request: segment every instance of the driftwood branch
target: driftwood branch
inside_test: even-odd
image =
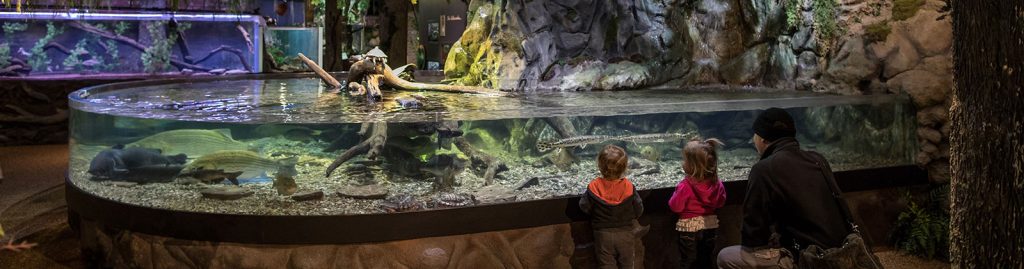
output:
[[[51,124],[62,122],[68,119],[68,114],[66,110],[58,109],[56,113],[45,116],[36,115],[21,108],[13,105],[5,105],[6,108],[13,110],[19,115],[13,116],[0,114],[0,122],[11,122],[28,123]]]
[[[215,49],[210,51],[206,56],[195,62],[197,64],[204,62],[217,53],[222,51],[231,53],[237,56],[245,69],[251,72],[255,70],[252,67],[247,61],[244,54],[239,50],[227,45],[222,45]]]
[[[383,122],[373,123],[371,129],[369,136],[363,141],[342,153],[327,168],[325,174],[329,178],[333,171],[352,158],[360,154],[366,153],[367,159],[374,160],[381,154],[387,139],[387,124]]]
[[[392,87],[408,90],[418,90],[461,93],[488,94],[506,95],[503,92],[497,91],[481,87],[465,86],[438,84],[430,84],[414,82],[410,82],[400,78],[396,75],[390,67],[385,64],[383,71],[383,79],[384,83]]]
[[[52,41],[48,43],[43,47],[43,51],[53,49],[58,51],[66,55],[71,55],[72,51],[66,47],[58,43]],[[79,55],[89,55],[88,51],[82,53]]]
[[[13,239],[4,244],[5,245],[0,245],[0,250],[9,250],[14,252],[18,252],[22,250],[26,250],[36,246],[39,244],[35,243],[28,243],[27,241],[23,241],[15,244]]]
[[[332,76],[314,62],[301,53],[299,53],[298,56],[300,60],[301,60],[311,69],[326,83],[334,88],[341,88],[341,83],[339,82]]]
[[[92,33],[104,38],[111,39],[141,51],[145,51],[147,47],[130,38],[107,31],[99,29],[93,26],[74,21],[70,21],[66,25],[87,32]],[[172,58],[170,60],[171,64],[180,69],[186,68],[205,72],[210,70],[210,68],[206,68],[196,65],[186,63],[178,59]]]
[[[23,66],[18,64],[14,64],[3,68],[0,68],[0,75],[4,75],[8,76],[13,75],[19,75],[22,74],[17,71],[24,69],[23,68]]]
[[[380,88],[381,82],[383,76],[379,74],[370,74],[366,76],[366,84],[365,93],[367,100],[372,101],[378,101],[382,100],[382,92]]]
[[[471,145],[465,137],[460,136],[453,139],[457,148],[469,158],[474,168],[479,167],[485,167],[484,172],[482,176],[485,180],[485,185],[491,185],[497,173],[504,170],[509,169],[505,164],[496,158],[477,149]]]

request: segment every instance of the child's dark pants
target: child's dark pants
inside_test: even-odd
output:
[[[695,268],[700,269],[709,268],[713,268],[712,260],[716,237],[717,229],[708,229],[695,232],[680,232],[679,238],[682,268],[686,269]]]
[[[629,269],[633,268],[635,257],[635,253],[636,235],[634,234],[632,225],[623,227],[594,229],[595,243],[595,251],[600,269],[612,268]]]

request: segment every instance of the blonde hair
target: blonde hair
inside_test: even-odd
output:
[[[628,156],[623,148],[609,144],[604,147],[598,156],[597,161],[598,167],[601,173],[602,178],[612,180],[619,179],[623,177],[626,171],[628,164]]]
[[[717,180],[717,164],[718,160],[716,148],[725,145],[719,139],[713,138],[703,140],[695,139],[687,142],[683,149],[682,153],[684,161],[683,168],[686,173],[698,181]]]

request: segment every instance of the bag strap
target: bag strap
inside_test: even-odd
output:
[[[815,163],[818,167],[831,191],[832,195],[840,210],[843,217],[850,227],[852,233],[859,233],[858,227],[855,223],[846,201],[842,199],[841,192],[839,188],[832,172],[824,167],[824,157],[816,152],[806,151],[816,157]]]

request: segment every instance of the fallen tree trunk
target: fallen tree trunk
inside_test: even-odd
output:
[[[326,83],[334,88],[341,88],[341,83],[331,75],[314,62],[301,53],[299,53],[298,56],[301,61],[302,61],[311,69]]]

